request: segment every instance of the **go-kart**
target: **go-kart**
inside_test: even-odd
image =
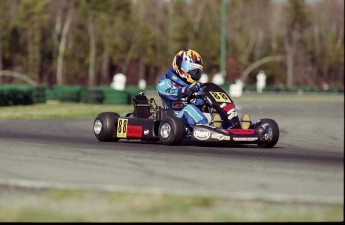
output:
[[[165,145],[178,145],[187,139],[191,140],[194,144],[215,143],[221,143],[229,145],[234,144],[255,144],[261,147],[265,147],[269,148],[275,146],[279,138],[279,128],[277,123],[272,119],[261,119],[255,122],[251,122],[249,114],[244,114],[240,121],[233,101],[224,90],[215,84],[211,83],[205,83],[197,93],[192,91],[188,93],[184,104],[191,104],[196,99],[197,95],[204,100],[202,111],[208,120],[208,124],[196,124],[191,131],[184,126],[182,119],[175,116],[174,111],[165,107],[158,106],[153,98],[148,99],[142,92],[133,97],[134,111],[123,116],[113,112],[102,112],[95,118],[93,126],[94,133],[97,139],[102,142],[113,141],[115,142],[121,139],[139,139],[145,141],[159,141]]]

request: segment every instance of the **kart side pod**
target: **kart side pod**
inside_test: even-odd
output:
[[[210,144],[215,143],[222,144],[256,144],[260,147],[269,148],[273,147],[278,142],[279,136],[279,128],[277,124],[274,120],[270,119],[260,119],[255,125],[253,129],[233,129],[223,130],[209,125],[199,124],[194,127],[191,139],[194,143],[199,144]]]

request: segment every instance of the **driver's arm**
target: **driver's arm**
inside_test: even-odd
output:
[[[165,80],[161,80],[157,85],[157,91],[160,96],[166,99],[173,101],[179,100],[179,99],[184,97],[187,96],[188,92],[188,88],[186,87],[175,87],[173,83],[170,80],[166,79]]]

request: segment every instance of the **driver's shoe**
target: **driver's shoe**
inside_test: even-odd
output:
[[[185,138],[191,138],[192,136],[192,131],[191,131],[187,128],[185,128]]]
[[[242,117],[241,121],[241,125],[242,129],[249,129],[251,124],[251,119],[249,114],[244,114]]]

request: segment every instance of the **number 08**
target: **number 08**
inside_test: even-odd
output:
[[[126,133],[127,129],[128,119],[125,119],[119,118],[118,122],[117,131],[117,137],[121,137],[124,138],[126,137]]]

